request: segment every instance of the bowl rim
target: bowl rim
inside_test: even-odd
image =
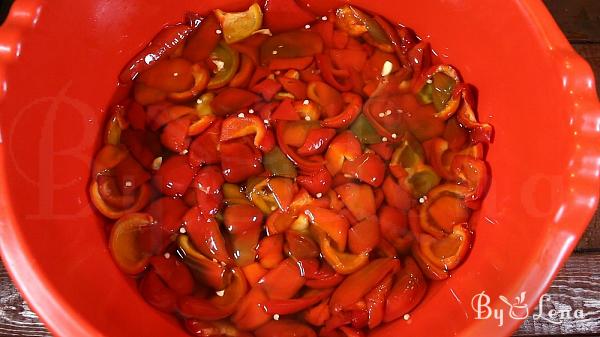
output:
[[[0,198],[0,254],[7,272],[30,306],[49,330],[57,336],[102,336],[101,332],[66,302],[59,292],[49,286],[46,278],[37,266],[38,262],[23,242],[22,235],[10,198]],[[562,67],[564,90],[571,90],[571,103],[575,111],[580,115],[591,116],[600,126],[600,108],[594,82],[594,76],[590,66],[572,47],[541,0],[514,0],[520,5],[527,17],[533,24],[537,33],[557,65]],[[14,51],[14,55],[0,55],[0,83],[5,84],[9,80],[6,75],[10,65],[18,59],[22,42],[26,42],[27,33],[34,28],[44,7],[48,5],[45,0],[15,0],[8,17],[0,29],[0,45],[9,45]],[[596,176],[579,176],[570,181],[570,186],[577,190],[580,186],[589,186],[586,191],[593,187],[596,192],[590,196],[592,202],[584,205],[568,200],[567,207],[570,214],[577,214],[579,219],[587,220],[567,229],[579,239],[591,219],[598,204],[598,196],[600,188],[600,177]],[[549,287],[576,245],[577,240],[565,244],[558,254],[558,261],[547,272],[545,283],[528,296],[527,305],[534,305]],[[10,177],[5,173],[6,145],[0,141],[0,195],[9,195],[8,181]],[[583,148],[592,149],[597,146],[599,131],[582,131],[573,137]],[[510,319],[499,331],[507,336],[517,330],[522,322]],[[6,85],[1,85],[0,90],[0,105],[7,94]],[[583,155],[576,151],[573,160],[580,163]],[[600,148],[594,152],[594,158],[600,158]],[[596,171],[600,171],[600,160],[596,160]],[[3,32],[10,32],[11,39],[2,39],[8,35]]]

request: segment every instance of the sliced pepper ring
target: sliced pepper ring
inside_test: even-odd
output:
[[[345,275],[351,274],[368,264],[369,260],[369,255],[366,251],[360,254],[350,254],[339,251],[332,247],[330,240],[325,234],[322,234],[319,241],[324,259],[334,268],[334,270],[340,274]]]
[[[221,10],[215,10],[215,14],[219,21],[223,30],[225,41],[230,44],[240,41],[250,36],[262,27],[263,15],[260,5],[254,2],[246,11],[240,12],[224,12]]]
[[[303,158],[292,150],[283,140],[285,128],[287,121],[279,121],[276,125],[276,138],[282,152],[296,165],[300,168],[300,170],[306,173],[315,173],[319,171],[324,165],[323,161],[308,160]]]
[[[229,47],[226,43],[220,42],[211,54],[210,59],[216,68],[213,76],[210,80],[207,86],[208,89],[217,89],[226,86],[233,78],[237,73],[239,67],[240,59],[239,52]]]
[[[467,128],[472,130],[471,137],[473,141],[478,142],[490,143],[493,135],[493,128],[490,124],[478,122],[474,111],[475,101],[470,87],[464,84],[459,84],[457,89],[462,93],[462,104],[457,113],[457,118],[459,122]]]
[[[241,117],[235,115],[224,120],[221,129],[220,141],[226,141],[242,137],[253,134],[255,134],[254,141],[254,146],[259,147],[267,131],[263,121],[256,116],[252,115]]]
[[[194,83],[193,87],[186,91],[177,93],[169,93],[167,97],[170,100],[176,102],[185,102],[190,100],[196,97],[203,92],[206,88],[210,80],[210,75],[208,69],[204,65],[196,63],[192,67],[192,74],[194,78]]]
[[[146,183],[140,187],[135,200],[131,206],[125,209],[119,209],[110,205],[103,199],[99,189],[99,183],[95,178],[89,189],[90,197],[93,204],[103,215],[111,219],[118,219],[127,214],[136,212],[142,209],[147,205],[151,198],[152,190],[149,183]]]
[[[465,203],[465,199],[471,191],[468,187],[460,185],[447,183],[434,188],[428,193],[426,201],[421,207],[419,213],[420,225],[423,230],[427,233],[438,239],[443,238],[447,233],[441,228],[441,224],[435,223],[431,216],[430,211],[431,206],[439,199],[443,197],[448,197],[455,198],[459,203]]]
[[[109,239],[109,249],[113,257],[119,268],[128,274],[134,275],[143,271],[149,263],[152,253],[149,251],[144,251],[139,239],[141,234],[145,231],[150,229],[153,224],[154,220],[148,213],[131,213],[121,217],[112,227]]]
[[[359,95],[352,93],[342,93],[342,100],[346,105],[342,112],[336,116],[331,117],[327,118],[321,122],[321,126],[327,128],[346,128],[355,121],[361,112],[363,103],[362,99]]]
[[[437,267],[448,271],[456,268],[464,259],[469,251],[472,239],[472,233],[461,224],[453,227],[452,233],[440,239],[437,239],[430,235],[422,233],[419,237],[419,248],[426,260]]]
[[[190,269],[197,279],[207,286],[219,290],[225,289],[231,281],[231,273],[227,268],[217,262],[211,260],[198,251],[193,245],[189,236],[185,235],[179,235],[177,239],[178,247],[178,254],[183,257],[184,261],[190,268]]]
[[[456,69],[449,65],[442,64],[431,67],[418,78],[414,84],[415,95],[424,95],[423,91],[427,88],[430,88],[432,97],[437,94],[432,91],[436,90],[446,97],[439,98],[439,102],[433,97],[433,102],[438,111],[436,117],[446,120],[452,116],[458,109],[461,102],[462,90],[462,80]],[[436,82],[443,82],[441,85]]]

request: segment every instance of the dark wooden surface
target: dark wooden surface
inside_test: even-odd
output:
[[[591,222],[587,231],[579,243],[575,252],[561,271],[551,287],[549,292],[551,300],[544,302],[542,312],[547,314],[551,309],[562,310],[583,310],[586,316],[582,319],[574,318],[560,318],[560,324],[554,324],[541,319],[528,318],[515,335],[522,336],[600,336],[600,211],[598,211]],[[544,0],[547,6],[577,51],[590,62],[596,75],[600,80],[600,0]],[[0,337],[17,336],[37,337],[50,335],[16,290],[0,262]],[[539,312],[537,307],[534,312]]]

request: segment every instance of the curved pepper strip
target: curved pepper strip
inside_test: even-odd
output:
[[[424,70],[429,67],[432,62],[432,51],[429,42],[425,41],[421,41],[409,50],[407,54],[409,63],[411,66],[414,78],[418,78]]]
[[[330,173],[334,176],[341,171],[346,160],[356,160],[362,153],[362,151],[360,143],[354,134],[350,130],[337,135],[331,143],[326,153],[325,158],[327,162],[326,166]]]
[[[161,30],[153,39],[148,46],[134,57],[127,67],[126,66],[119,76],[119,81],[123,83],[129,83],[140,73],[154,65],[158,60],[171,54],[182,44],[191,33],[194,30],[189,26],[179,24],[181,25],[168,26]]]
[[[473,141],[477,142],[490,143],[493,135],[493,128],[490,124],[478,122],[474,111],[475,101],[470,87],[464,84],[459,84],[457,90],[461,90],[463,101],[457,113],[457,118],[459,122],[467,128],[471,130],[471,137]]]
[[[404,268],[396,275],[394,284],[387,296],[385,308],[384,322],[389,322],[400,318],[415,308],[421,301],[425,295],[427,290],[427,284],[423,274],[416,262],[412,258],[408,257],[404,261]]]
[[[444,109],[436,113],[436,117],[446,120],[450,118],[457,110],[461,102],[462,91],[464,87],[460,86],[462,80],[456,69],[449,65],[444,64],[440,65],[436,65],[430,68],[420,76],[418,80],[414,84],[415,93],[419,93],[433,78],[436,74],[440,73],[444,74],[454,80],[456,83],[451,96]]]
[[[243,117],[236,116],[230,117],[224,120],[222,126],[220,140],[222,142],[242,137],[253,134],[255,134],[254,140],[254,144],[256,147],[260,146],[266,133],[266,128],[263,121],[255,115],[251,115]]]
[[[487,167],[485,161],[468,156],[462,155],[458,155],[453,158],[451,169],[452,172],[458,180],[467,184],[472,192],[467,197],[467,201],[473,201],[481,199],[484,195],[487,189],[489,182],[489,176]]]
[[[214,289],[221,290],[226,288],[231,281],[231,272],[224,266],[206,257],[195,248],[192,243],[189,236],[185,235],[179,235],[177,241],[179,247],[177,248],[178,255],[182,256],[184,261],[190,268],[195,277],[203,284]]]
[[[386,298],[392,286],[393,280],[392,275],[388,275],[373,289],[365,295],[365,299],[367,307],[367,311],[369,315],[368,324],[369,329],[373,329],[381,324],[384,318],[386,302]]]
[[[127,274],[133,275],[141,273],[147,266],[153,253],[152,251],[144,246],[140,239],[143,233],[152,230],[154,219],[150,214],[144,213],[130,213],[121,217],[113,226],[111,230],[108,243],[110,252],[120,269]]]
[[[417,263],[425,276],[430,280],[439,281],[447,279],[449,276],[448,271],[438,267],[425,258],[423,254],[416,243],[412,247],[412,255],[414,259]]]
[[[185,227],[195,245],[201,253],[211,258],[214,258],[219,261],[227,264],[232,262],[232,259],[228,252],[227,246],[224,238],[219,228],[219,223],[209,214],[204,214],[200,207],[194,207],[187,212],[183,219]]]
[[[428,193],[426,202],[421,207],[419,211],[420,226],[422,230],[436,238],[443,238],[446,234],[442,229],[432,222],[430,218],[429,209],[439,197],[448,196],[454,197],[460,200],[464,200],[468,196],[471,191],[468,187],[460,185],[447,183],[436,187]]]
[[[333,312],[337,312],[348,309],[362,298],[374,288],[387,276],[393,273],[400,268],[400,261],[393,258],[381,258],[372,261],[365,267],[349,276],[340,284],[333,294],[330,300],[330,307]]]
[[[363,267],[369,262],[369,254],[365,252],[360,254],[350,254],[339,251],[332,247],[330,240],[324,233],[319,241],[324,259],[340,274],[345,275],[351,274]]]
[[[346,218],[331,210],[323,208],[308,206],[304,212],[310,220],[312,225],[324,232],[327,236],[333,240],[337,249],[342,252],[345,250],[347,242],[347,236],[350,226]]]
[[[389,167],[391,172],[398,180],[406,190],[410,191],[415,197],[420,197],[424,195],[440,183],[440,179],[436,172],[428,165],[425,164],[423,150],[419,143],[408,138],[401,143],[392,156],[391,162]]]
[[[310,156],[320,154],[324,152],[327,148],[329,144],[336,134],[336,130],[335,129],[324,127],[326,128],[322,128],[312,129],[308,132],[306,139],[304,143],[297,151],[299,155],[306,156]]]
[[[345,128],[355,121],[361,112],[363,103],[362,99],[359,95],[352,93],[343,93],[342,96],[343,102],[346,103],[346,106],[342,112],[336,116],[327,118],[321,122],[321,126],[327,128]]]
[[[107,173],[128,157],[128,150],[124,146],[120,146],[108,144],[101,148],[94,159],[92,173],[92,178],[102,173]]]
[[[300,168],[300,170],[306,173],[313,173],[318,172],[324,163],[321,161],[316,161],[305,159],[300,156],[291,149],[288,144],[283,141],[283,136],[285,128],[288,122],[284,121],[279,121],[276,125],[276,138],[282,152],[296,165]]]
[[[215,295],[207,299],[190,296],[186,296],[179,299],[178,304],[179,311],[183,316],[195,318],[203,320],[212,321],[225,318],[233,314],[236,310],[237,306],[240,301],[248,291],[248,284],[241,269],[235,267],[232,271],[233,278],[231,283],[223,292],[223,296]]]
[[[198,120],[193,122],[188,128],[188,136],[195,136],[200,134],[209,128],[212,124],[214,122],[217,120],[217,117],[213,115],[205,115],[207,116],[203,116]]]
[[[206,88],[208,84],[210,79],[210,75],[208,69],[202,64],[195,63],[192,67],[192,74],[194,78],[194,83],[193,87],[186,91],[177,93],[169,93],[167,97],[169,100],[177,102],[185,102],[190,100],[196,97],[203,92]]]
[[[309,291],[299,298],[284,300],[270,300],[263,304],[267,313],[273,315],[273,314],[286,315],[296,313],[308,308],[318,303],[324,299],[329,297],[333,291],[333,289],[324,289],[318,290]]]
[[[456,268],[464,259],[470,249],[470,245],[472,241],[472,233],[461,224],[453,227],[452,233],[439,240],[430,235],[426,234],[422,234],[419,238],[419,248],[424,258],[429,262],[437,267],[448,271]]]
[[[121,193],[121,192],[114,177],[108,175],[104,175],[100,174],[102,175],[97,175],[96,179],[97,181],[99,194],[102,199],[108,206],[113,207],[117,209],[126,209],[130,207],[134,204],[136,200],[136,196],[132,193]]]
[[[316,56],[317,65],[321,72],[323,79],[330,85],[339,90],[343,92],[350,91],[353,87],[353,82],[349,79],[351,74],[346,70],[338,70],[334,69],[333,63],[330,56],[325,54],[320,54]],[[340,82],[336,77],[336,72],[339,77],[348,79],[344,82]]]
[[[134,203],[130,207],[123,209],[116,208],[105,202],[100,193],[99,185],[97,181],[94,181],[90,186],[90,197],[94,206],[105,216],[111,219],[120,219],[123,215],[136,212],[142,209],[149,203],[152,193],[152,189],[149,183],[146,183],[140,187]]]

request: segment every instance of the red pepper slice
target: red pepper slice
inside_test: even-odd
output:
[[[354,122],[359,115],[362,109],[363,102],[361,97],[353,93],[342,93],[342,99],[346,106],[342,112],[336,116],[327,118],[321,122],[322,127],[341,128],[345,128]]]
[[[325,193],[331,189],[332,185],[332,178],[329,172],[325,168],[321,168],[320,170],[315,173],[308,175],[301,175],[296,178],[298,185],[304,188],[313,195],[320,193]]]
[[[158,309],[165,312],[171,312],[176,309],[177,295],[173,290],[166,286],[156,272],[152,270],[145,275],[142,279],[139,286],[139,290],[145,300],[153,306]]]
[[[322,208],[309,206],[305,211],[305,213],[308,217],[313,225],[327,234],[334,242],[337,249],[344,252],[347,242],[347,235],[349,227],[349,223],[344,217],[333,211]]]
[[[328,304],[326,299],[318,305],[311,308],[306,311],[303,317],[305,321],[314,326],[318,327],[324,325],[326,321],[330,318],[330,313]]]
[[[225,88],[210,102],[211,106],[215,114],[221,116],[236,112],[247,108],[260,101],[260,97],[249,91],[237,88]]]
[[[403,210],[407,210],[410,208],[412,199],[411,194],[399,185],[392,177],[388,176],[384,181],[382,189],[384,193],[385,199],[388,204],[396,208]]]
[[[223,122],[221,130],[220,141],[223,142],[242,137],[254,134],[254,145],[258,147],[265,136],[266,128],[263,121],[255,115],[244,115],[244,117],[237,116],[226,118]]]
[[[302,100],[306,99],[307,95],[307,86],[304,82],[294,78],[290,78],[283,76],[277,78],[283,87],[284,90],[290,93],[294,96],[296,100]]]
[[[363,182],[375,187],[379,187],[384,181],[385,169],[385,164],[381,158],[375,153],[364,153],[364,154],[352,161],[345,161],[342,167],[342,173],[356,178]]]
[[[301,233],[293,230],[290,230],[285,232],[285,249],[290,256],[298,260],[302,259],[315,258],[319,257],[320,251],[318,245],[307,235]]]
[[[134,275],[143,271],[148,264],[153,251],[146,249],[151,247],[144,247],[142,244],[142,239],[144,232],[148,232],[154,229],[152,217],[148,214],[144,213],[129,213],[119,218],[112,228],[109,239],[109,249],[115,261],[121,270],[128,274]]]
[[[279,82],[270,78],[268,78],[250,88],[254,93],[259,94],[263,97],[265,101],[271,101],[275,95],[280,91],[282,87]]]
[[[378,284],[388,275],[394,272],[400,268],[400,263],[397,259],[389,258],[380,258],[372,261],[365,267],[347,277],[339,286],[332,295],[330,302],[330,307],[332,311],[337,312],[348,308],[357,302]]]
[[[264,238],[260,241],[259,247],[257,253],[259,261],[261,266],[268,269],[272,269],[277,267],[284,259],[283,252],[283,236],[279,234],[275,235],[271,235]]]
[[[385,313],[386,302],[386,298],[392,286],[393,281],[391,275],[389,275],[381,281],[375,288],[365,295],[365,299],[367,306],[367,311],[369,315],[368,321],[368,325],[369,329],[373,329],[381,324],[383,321]]]
[[[192,73],[194,80],[194,85],[189,90],[181,92],[173,92],[168,95],[169,100],[176,102],[185,102],[191,100],[196,97],[205,90],[210,80],[210,75],[208,69],[202,64],[194,64],[192,67]]]
[[[291,121],[300,120],[300,116],[296,111],[294,107],[291,99],[284,99],[278,106],[272,114],[270,118],[272,120],[280,120]]]
[[[162,193],[168,196],[176,196],[183,195],[192,181],[194,174],[194,170],[190,167],[187,156],[179,155],[171,156],[163,162],[160,168],[153,177],[153,183]]]
[[[343,185],[336,187],[335,191],[339,194],[344,204],[356,219],[360,221],[376,214],[376,208],[373,190],[370,186],[363,184],[348,183]]]
[[[408,257],[404,260],[404,268],[399,272],[391,289],[387,296],[385,311],[384,322],[389,322],[400,318],[414,309],[421,301],[425,295],[427,288],[427,283],[419,267],[412,258]]]
[[[351,80],[349,80],[350,74],[348,70],[341,69],[335,69],[332,61],[330,56],[325,54],[317,54],[316,57],[317,65],[320,70],[324,80],[330,85],[338,90],[342,91],[342,92],[351,90],[353,88],[353,84]],[[338,78],[346,79],[341,82]]]
[[[326,166],[330,173],[334,176],[341,171],[346,160],[356,160],[362,153],[362,151],[360,143],[354,134],[348,130],[337,135],[330,144],[325,156],[327,162]]]
[[[236,263],[240,268],[251,264],[255,262],[257,252],[257,248],[260,236],[262,232],[262,228],[253,228],[239,234],[234,234],[230,236],[231,252]]]
[[[166,148],[172,151],[177,153],[181,153],[188,149],[191,139],[188,135],[188,131],[191,124],[190,118],[183,117],[174,121],[170,122],[163,130],[160,136],[161,142]]]
[[[238,305],[244,296],[248,291],[248,284],[240,268],[235,268],[231,270],[233,278],[231,283],[223,292],[223,296],[215,295],[207,299],[191,296],[187,296],[183,297],[178,300],[178,308],[182,315],[186,317],[191,317],[203,320],[211,321],[225,318],[231,315],[235,312]]]
[[[335,89],[329,85],[323,82],[309,82],[307,89],[307,94],[310,99],[318,104],[321,108],[326,117],[333,117],[339,115],[343,108],[343,99],[340,93]]]
[[[464,259],[470,249],[472,235],[469,230],[465,228],[463,224],[453,226],[452,233],[440,239],[438,239],[426,234],[419,235],[419,248],[424,258],[433,265],[444,270],[451,270],[456,268]]]
[[[467,184],[471,188],[472,192],[469,196],[467,196],[468,201],[473,201],[481,199],[484,195],[489,185],[489,179],[488,170],[485,162],[481,160],[468,156],[462,155],[458,155],[453,158],[451,171],[453,172],[454,176],[458,178],[459,181]]]
[[[245,204],[238,205],[231,205],[226,208],[224,214],[224,223],[228,231],[232,234],[240,234],[248,230],[258,228],[262,225],[264,217],[262,212],[257,208],[251,205]]]
[[[212,216],[202,213],[200,208],[194,207],[188,211],[184,217],[184,224],[186,229],[195,245],[201,253],[208,257],[213,258],[221,262],[228,263],[232,262],[228,252],[224,238],[219,228],[219,224]]]
[[[417,243],[412,246],[412,255],[414,259],[426,277],[431,280],[437,281],[446,280],[449,276],[448,271],[439,267],[427,260],[419,248]]]
[[[399,253],[406,253],[410,249],[413,239],[408,227],[407,213],[396,208],[385,205],[379,211],[379,226],[382,236],[386,238],[394,247]]]
[[[434,115],[443,120],[449,119],[457,110],[461,101],[461,91],[463,87],[460,85],[462,81],[457,71],[452,66],[441,64],[443,65],[437,65],[430,68],[421,75],[414,84],[415,92],[420,92],[426,85],[428,81],[435,80],[435,76],[439,73],[445,75],[450,81],[454,81],[454,88],[451,95],[443,108]]]
[[[305,25],[315,20],[315,16],[301,7],[293,0],[270,0],[265,2],[264,8],[265,14],[264,13],[265,26],[275,33],[291,30]]]
[[[380,237],[379,225],[376,217],[369,217],[352,226],[348,232],[348,244],[350,252],[355,254],[359,254],[372,251],[379,243]]]
[[[186,265],[174,258],[170,258],[168,259],[163,256],[155,256],[150,259],[151,266],[153,266],[154,270],[167,285],[171,289],[179,295],[188,295],[192,293],[194,289],[194,280],[190,271]]]
[[[465,84],[459,86],[457,90],[461,90],[463,99],[463,102],[457,113],[457,118],[459,122],[467,128],[471,130],[471,137],[474,142],[490,143],[493,136],[493,128],[490,124],[478,122],[474,111],[475,103],[471,88]]]
[[[246,330],[255,330],[272,319],[272,316],[267,314],[262,307],[262,303],[265,303],[268,299],[262,287],[254,286],[239,303],[237,310],[232,317],[232,321],[239,329]]]
[[[192,166],[197,168],[203,165],[218,164],[220,161],[220,155],[217,147],[219,142],[221,130],[222,120],[218,119],[210,125],[211,126],[197,137],[194,140],[190,145],[189,161]]]
[[[196,200],[200,211],[205,214],[209,214],[213,215],[217,213],[221,207],[223,196],[222,186],[225,181],[222,173],[219,167],[215,166],[205,166],[200,169],[195,177],[192,185],[196,192]]]
[[[309,291],[299,298],[283,300],[270,300],[265,303],[264,306],[267,313],[272,314],[286,315],[296,313],[308,308],[318,303],[324,299],[330,296],[334,289],[324,289],[322,290],[317,290]]]
[[[230,45],[230,47],[236,50],[240,53],[250,58],[255,66],[257,67],[260,65],[259,54],[259,49],[262,44],[270,37],[264,34],[254,34],[249,37],[239,42]],[[263,68],[267,71],[269,69]]]
[[[240,183],[251,177],[259,174],[263,171],[262,158],[261,152],[248,141],[242,138],[242,139],[220,144],[221,156],[221,167],[226,181],[232,183]]]
[[[190,268],[195,278],[204,285],[219,290],[225,289],[231,280],[231,271],[219,263],[210,259],[198,252],[191,242],[189,236],[185,235],[179,235],[177,240],[179,247],[177,251],[180,256],[183,256],[185,262]]]
[[[276,138],[282,152],[297,166],[304,172],[311,173],[317,172],[323,166],[323,162],[319,161],[308,160],[303,158],[293,151],[283,140],[284,131],[287,124],[287,121],[279,121],[276,125]]]
[[[276,267],[268,272],[259,282],[266,294],[271,299],[290,299],[301,289],[305,282],[304,277],[302,276],[300,267],[293,259],[287,259],[281,263]],[[285,282],[281,282],[281,280],[285,280]]]
[[[456,118],[450,118],[446,124],[446,128],[444,132],[443,137],[449,144],[449,148],[454,151],[458,151],[466,145],[469,138],[469,135],[466,129],[464,128],[457,122]]]
[[[352,69],[358,71],[362,70],[367,60],[367,55],[366,51],[359,49],[332,49],[330,52],[332,60],[335,66],[341,69],[345,69],[349,70]]]
[[[263,267],[260,263],[256,262],[243,267],[242,268],[242,269],[244,273],[247,280],[251,287],[254,287],[258,282],[268,271],[267,269]]]
[[[127,67],[126,66],[119,76],[119,81],[122,83],[129,83],[140,73],[152,67],[157,61],[174,53],[192,31],[192,28],[186,25],[175,25],[163,28],[152,40],[148,46],[134,57]]]
[[[288,178],[279,177],[269,178],[267,185],[272,192],[276,202],[279,207],[282,211],[287,211],[291,204],[295,196],[298,191],[297,186],[292,179]]]
[[[469,195],[470,191],[469,187],[453,184],[444,184],[434,188],[428,193],[426,202],[422,206],[419,213],[420,223],[421,228],[429,234],[437,238],[441,238],[452,231],[452,228],[456,225],[467,221],[469,216],[469,212],[465,203],[465,198]]]
[[[210,15],[204,18],[199,26],[190,36],[183,51],[183,56],[195,63],[203,62],[208,58],[210,54],[216,47],[219,41],[220,37],[216,32],[219,28],[219,23],[217,18],[213,15]]]
[[[234,76],[229,84],[230,87],[234,87],[238,88],[247,87],[249,83],[254,72],[255,66],[252,60],[249,56],[245,54],[241,54],[240,67],[237,74]],[[234,45],[230,46],[235,49]]]
[[[338,273],[334,273],[334,274],[320,278],[316,279],[307,280],[305,285],[310,288],[317,289],[326,289],[333,288],[340,284],[344,280],[344,276]]]
[[[345,275],[352,274],[369,263],[369,257],[368,253],[356,254],[350,254],[339,251],[332,247],[329,238],[324,234],[320,234],[320,237],[319,241],[323,257],[339,274]]]
[[[162,60],[140,74],[138,78],[136,78],[136,83],[140,83],[147,86],[167,92],[180,92],[188,90],[194,85],[194,78],[192,74],[192,64],[188,61],[182,58],[174,58],[172,59]]]
[[[260,50],[261,62],[262,66],[267,66],[272,59],[277,58],[294,58],[312,56],[323,52],[323,39],[316,33],[308,31],[302,31],[296,30],[275,35],[269,38],[261,45]]]
[[[163,231],[170,233],[178,232],[182,223],[182,219],[188,208],[182,200],[177,198],[164,197],[155,201],[147,207],[147,211],[153,218]]]
[[[318,128],[316,129],[311,129],[308,134],[304,143],[297,151],[299,155],[306,156],[310,156],[323,153],[327,148],[329,144],[333,138],[336,134],[336,130],[331,128]]]
[[[408,57],[409,63],[413,72],[413,77],[418,78],[424,70],[430,66],[432,62],[432,51],[429,42],[425,41],[421,41],[409,50],[407,55]]]

